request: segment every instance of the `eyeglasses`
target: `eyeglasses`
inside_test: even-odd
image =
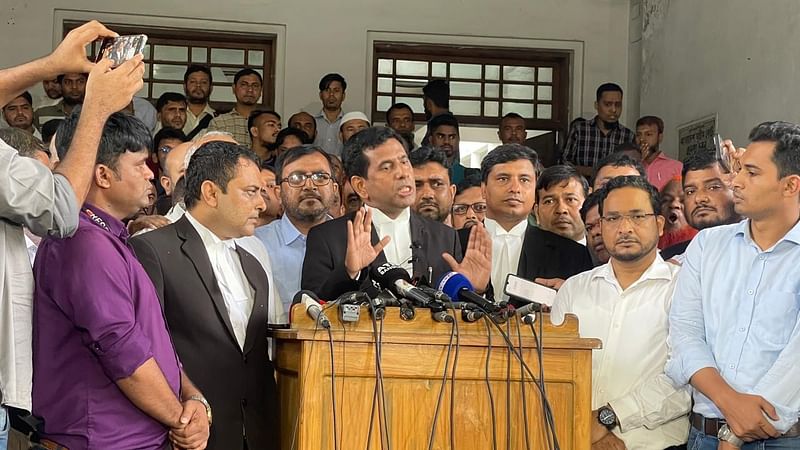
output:
[[[605,222],[608,226],[613,227],[619,227],[622,223],[623,219],[628,219],[632,224],[637,226],[642,224],[650,217],[654,217],[657,215],[654,213],[637,213],[633,214],[612,215],[601,217],[601,221]]]
[[[314,185],[319,187],[327,185],[331,182],[332,178],[330,174],[323,172],[318,172],[309,174],[299,173],[293,173],[281,180],[281,183],[285,182],[289,184],[289,186],[297,188],[305,186],[307,179],[310,179]]]
[[[452,213],[456,215],[463,215],[467,213],[470,208],[476,213],[480,214],[485,212],[487,208],[487,204],[484,202],[477,202],[472,204],[454,204],[452,208]]]

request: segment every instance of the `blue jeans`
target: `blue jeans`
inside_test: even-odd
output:
[[[785,438],[771,439],[751,442],[744,445],[740,450],[757,450],[780,449],[800,449],[800,437],[794,437],[790,438]],[[687,450],[717,450],[719,441],[716,436],[709,436],[691,426],[687,446]]]
[[[10,425],[7,411],[5,407],[0,406],[0,450],[6,450],[8,442],[8,436]]]

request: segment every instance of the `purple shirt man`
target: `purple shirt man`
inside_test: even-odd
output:
[[[48,238],[41,242],[34,268],[36,287],[34,298],[33,375],[33,413],[44,419],[44,437],[72,449],[162,449],[166,443],[168,429],[136,407],[117,386],[116,381],[131,376],[136,369],[152,357],[158,365],[175,395],[179,399],[180,385],[180,366],[165,324],[156,292],[148,276],[127,244],[128,233],[122,222],[92,205],[85,204],[80,216],[78,229],[73,237],[63,240]]]

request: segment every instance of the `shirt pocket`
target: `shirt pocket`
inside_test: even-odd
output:
[[[761,296],[761,300],[756,306],[753,316],[753,322],[750,334],[765,345],[764,350],[773,351],[781,351],[787,343],[796,324],[800,307],[800,296],[791,292],[767,291]]]

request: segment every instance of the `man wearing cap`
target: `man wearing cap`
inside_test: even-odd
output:
[[[357,112],[349,112],[342,117],[339,136],[342,143],[346,143],[354,134],[363,129],[369,128],[371,124],[367,116],[362,112],[355,111]]]

